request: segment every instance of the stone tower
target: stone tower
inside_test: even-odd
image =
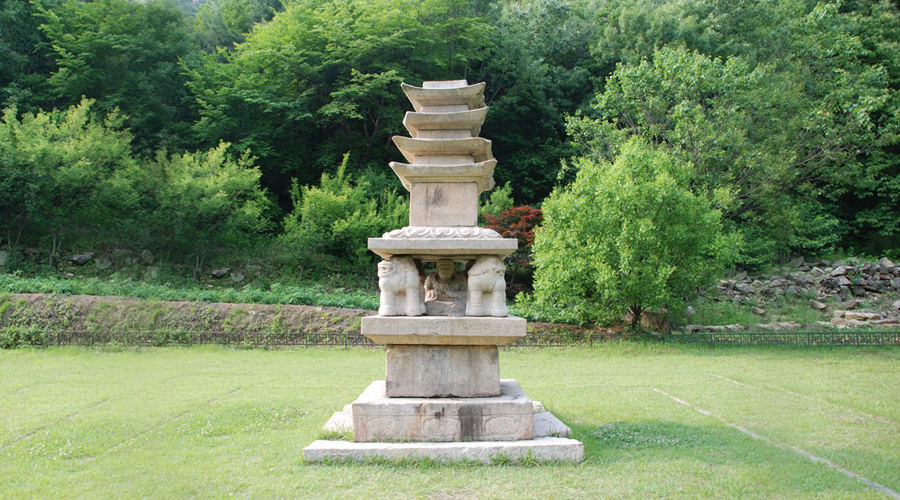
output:
[[[496,165],[489,140],[478,136],[488,110],[484,104],[484,83],[469,85],[465,80],[426,82],[420,87],[401,85],[415,110],[407,113],[403,122],[412,137],[395,136],[393,140],[408,163],[391,162],[390,166],[410,194],[410,225],[368,240],[368,248],[384,259],[377,267],[381,292],[379,315],[362,318],[362,335],[386,347],[386,380],[373,382],[355,402],[325,425],[332,430],[352,429],[354,442],[316,441],[304,450],[305,460],[423,457],[442,460],[475,459],[489,462],[492,455],[503,454],[512,458],[528,455],[536,459],[579,460],[584,456],[582,443],[567,438],[570,429],[530,400],[514,380],[500,380],[498,346],[512,343],[526,336],[526,320],[507,314],[503,259],[517,249],[517,240],[502,238],[497,232],[477,226],[478,196],[494,187],[493,173]],[[427,275],[425,269],[433,263],[436,270]]]

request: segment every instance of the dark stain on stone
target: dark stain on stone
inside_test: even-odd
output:
[[[436,411],[434,415],[438,420],[442,419],[442,418],[444,415],[444,408],[442,407],[440,411]]]
[[[432,205],[436,205],[440,204],[443,200],[443,195],[444,195],[442,187],[436,185],[431,193],[432,197],[430,201]]]
[[[458,411],[461,439],[464,441],[480,441],[484,433],[483,424],[483,408],[479,405],[462,405]]]

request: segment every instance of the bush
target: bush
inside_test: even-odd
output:
[[[703,198],[692,193],[689,187],[691,167],[665,152],[633,138],[625,144],[615,163],[597,162],[587,159],[575,160],[579,170],[575,181],[565,188],[555,190],[543,205],[544,225],[536,231],[534,249],[536,270],[534,299],[538,310],[556,306],[558,319],[581,322],[614,322],[630,311],[633,326],[637,325],[645,308],[671,307],[689,297],[723,271],[724,265],[732,259],[738,246],[734,239],[723,236],[721,214]]]
[[[345,260],[357,266],[372,266],[372,260],[367,251],[367,238],[377,237],[387,231],[408,225],[409,202],[391,190],[372,192],[369,182],[363,180],[353,183],[346,173],[349,152],[344,158],[335,175],[322,174],[320,186],[298,186],[295,179],[291,193],[295,209],[285,217],[282,239],[285,246],[292,250],[302,266],[307,266],[323,255]]]

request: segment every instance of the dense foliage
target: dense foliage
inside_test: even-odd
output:
[[[385,164],[400,157],[389,136],[402,133],[402,114],[410,108],[398,84],[457,78],[487,82],[488,118],[482,129],[499,161],[496,192],[483,194],[482,214],[498,215],[515,204],[539,207],[555,187],[561,193],[586,165],[612,164],[633,136],[689,171],[683,188],[721,213],[724,233],[742,242],[736,265],[750,268],[796,253],[815,253],[831,247],[897,257],[900,241],[900,17],[897,3],[886,0],[695,0],[680,2],[661,0],[123,0],[0,0],[0,212],[1,246],[19,263],[24,249],[40,249],[38,261],[54,264],[65,252],[150,249],[197,272],[204,262],[240,257],[243,248],[254,248],[293,270],[367,265],[374,257],[359,246],[366,237],[404,223],[405,195]]]
[[[648,145],[636,138],[624,144],[614,163],[579,158],[577,178],[572,184],[553,192],[543,205],[544,224],[535,234],[534,259],[537,267],[534,300],[540,306],[558,311],[555,315],[565,320],[581,322],[611,322],[630,312],[633,326],[637,325],[645,308],[669,307],[689,298],[719,275],[734,255],[735,243],[723,235],[720,212],[690,190],[691,167],[662,149]]]

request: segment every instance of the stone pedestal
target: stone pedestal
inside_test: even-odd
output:
[[[498,351],[496,346],[440,346],[418,345],[388,345],[386,351],[386,396],[393,398],[406,398],[410,397],[433,398],[453,397],[466,398],[480,398],[501,395]]]
[[[480,398],[397,398],[386,396],[384,381],[374,381],[352,405],[353,436],[355,442],[398,441],[445,442],[450,441],[512,441],[533,439],[533,404],[514,380],[502,380],[500,396]]]

